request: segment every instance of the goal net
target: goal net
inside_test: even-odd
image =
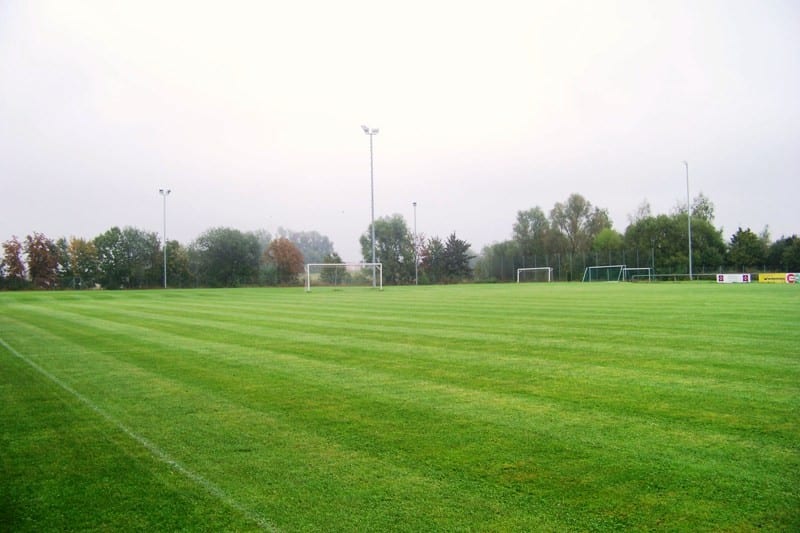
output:
[[[648,267],[634,268],[633,267],[629,268],[627,267],[623,269],[623,279],[626,281],[636,282],[637,281],[645,281],[649,282],[652,281],[652,269]]]
[[[552,267],[529,267],[527,268],[517,268],[517,283],[526,282],[552,282]]]
[[[622,280],[625,267],[625,265],[601,265],[599,266],[590,266],[585,269],[582,281],[585,282],[597,282],[595,281],[617,282]]]
[[[313,287],[333,287],[337,288],[350,287],[374,287],[382,290],[382,263],[310,263],[305,265],[305,278],[306,292],[310,292]]]

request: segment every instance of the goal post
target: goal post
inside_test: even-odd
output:
[[[382,263],[342,262],[344,263],[309,263],[305,265],[305,282],[306,292],[310,292],[312,287],[374,287],[383,290]]]
[[[627,265],[600,265],[594,266],[586,267],[582,281],[585,282],[603,281],[612,282],[617,282],[622,280],[624,271]]]
[[[517,283],[524,282],[552,282],[552,267],[526,267],[526,268],[517,268]]]

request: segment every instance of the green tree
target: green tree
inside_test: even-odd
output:
[[[520,258],[519,245],[515,239],[497,243],[495,243],[484,247],[476,263],[475,270],[475,274],[478,280],[485,281],[512,281],[516,279],[516,269],[522,266],[522,262]]]
[[[52,289],[56,287],[58,276],[59,257],[58,250],[54,242],[41,233],[35,232],[25,238],[24,249],[27,259],[28,270],[32,283],[35,288],[46,289]]]
[[[384,283],[391,284],[403,284],[408,283],[414,279],[414,250],[412,236],[408,229],[405,221],[401,215],[396,214],[390,217],[383,217],[375,221],[376,261],[382,263]],[[361,237],[360,241],[363,259],[367,262],[372,262],[372,225]]]
[[[178,240],[167,241],[167,271],[168,285],[172,287],[184,287],[191,286],[192,282],[192,277],[190,269],[189,252]],[[161,259],[161,264],[158,269],[163,273],[163,250],[159,256]]]
[[[469,263],[475,257],[469,254],[470,244],[462,239],[458,239],[454,232],[448,238],[444,246],[444,261],[447,281],[452,282],[462,281],[472,277],[472,270]]]
[[[57,286],[64,288],[73,288],[73,271],[71,261],[69,254],[69,243],[65,237],[61,237],[55,241],[55,245],[57,256]]]
[[[692,217],[692,254],[694,271],[699,273],[706,272],[718,272],[723,266],[725,262],[726,251],[726,247],[721,229],[717,229],[710,220],[702,218],[696,218]],[[687,224],[685,217],[681,217],[681,225],[685,228]],[[688,249],[685,255],[688,263]]]
[[[67,251],[69,258],[69,262],[71,278],[68,285],[74,288],[93,288],[98,280],[98,257],[97,250],[93,241],[88,241],[82,238],[71,237],[69,241]]]
[[[618,252],[622,250],[624,246],[624,238],[620,233],[611,228],[604,228],[595,238],[592,247],[593,250],[597,252]]]
[[[535,256],[538,254],[545,255],[550,225],[544,212],[538,206],[525,211],[518,211],[516,221],[513,226],[513,237],[521,254],[522,266],[532,266],[535,262]]]
[[[793,235],[790,237],[783,237],[774,242],[769,248],[767,259],[769,268],[782,272],[800,272],[800,237]]]
[[[594,238],[605,228],[611,228],[611,223],[607,211],[596,207],[579,194],[572,194],[565,203],[556,203],[550,214],[551,223],[553,228],[565,237],[568,248],[566,250],[574,254],[589,251]]]
[[[686,212],[644,218],[628,226],[624,239],[626,248],[642,251],[650,250],[652,266],[660,273],[688,273],[688,241]],[[694,271],[715,271],[724,263],[725,247],[721,230],[717,230],[709,220],[692,218],[692,252]]]
[[[757,268],[762,266],[766,263],[767,249],[763,240],[754,233],[748,228],[744,231],[740,226],[736,233],[732,235],[730,241],[728,249],[728,263],[735,268],[739,268],[745,271],[749,268]]]
[[[701,192],[691,201],[692,211],[692,222],[696,219],[701,219],[709,222],[713,222],[715,213],[715,207],[712,201],[705,194]],[[686,204],[678,202],[673,210],[673,215],[685,215],[687,211],[686,208]]]
[[[257,236],[251,233],[244,233],[235,229],[222,227],[208,229],[193,242],[189,249],[190,267],[199,284],[214,287],[233,287],[255,283],[259,272],[260,246]]]
[[[114,226],[94,239],[93,243],[97,254],[98,280],[103,287],[109,289],[123,288],[128,286],[130,274],[129,259],[125,247],[122,231],[119,227]]]
[[[320,273],[320,279],[325,283],[332,285],[336,285],[347,282],[351,277],[348,272],[340,268],[325,268]],[[340,256],[335,251],[324,256],[323,261],[322,262],[326,264],[342,264],[343,262]]]
[[[714,222],[715,210],[715,206],[711,200],[701,192],[696,196],[692,202],[692,217],[701,219],[710,222]]]
[[[436,236],[425,241],[421,247],[419,261],[420,259],[419,270],[422,275],[423,283],[439,283],[446,280],[447,272],[445,252],[445,244]]]
[[[132,227],[121,228],[113,227],[104,233],[96,237],[93,242],[97,252],[99,274],[98,278],[103,287],[112,289],[123,288],[139,288],[158,285],[161,279],[160,267],[162,263],[158,236],[153,232],[148,232]]]
[[[652,212],[650,203],[645,199],[639,205],[634,212],[628,215],[629,224],[634,224],[639,221],[646,218],[650,218],[652,216]]]
[[[155,232],[149,232],[131,227],[125,227],[122,232],[127,253],[130,270],[130,288],[140,288],[158,286],[163,282],[163,255],[158,236]]]

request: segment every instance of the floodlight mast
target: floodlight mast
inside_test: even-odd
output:
[[[683,161],[686,171],[687,210],[688,230],[688,239],[689,261],[689,279],[691,282],[693,278],[692,257],[692,241],[691,218],[692,214],[689,189],[689,176],[688,163],[687,161]]]
[[[412,202],[414,210],[414,250],[415,272],[415,285],[418,285],[418,267],[419,263],[418,258],[418,249],[417,226],[417,201]]]
[[[166,226],[166,200],[167,196],[171,193],[170,189],[161,188],[159,191],[163,198],[163,282],[165,290],[167,287],[167,249]]]
[[[362,130],[369,136],[370,142],[370,174],[371,196],[371,232],[372,254],[372,263],[376,263],[376,246],[375,237],[374,214],[374,183],[373,160],[373,137],[379,133],[379,128],[370,128],[365,125],[361,125]],[[376,275],[375,268],[373,265],[373,288],[376,288]]]

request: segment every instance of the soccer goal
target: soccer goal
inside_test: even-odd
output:
[[[652,281],[652,268],[646,267],[634,268],[636,267],[625,267],[623,270],[623,278],[625,281],[629,281],[633,282],[638,281]]]
[[[517,283],[524,282],[552,282],[552,267],[528,267],[526,268],[517,268]]]
[[[306,292],[310,292],[312,287],[333,287],[337,288],[350,287],[375,287],[382,291],[382,263],[310,263],[305,265],[305,278]]]
[[[582,281],[585,282],[594,282],[598,281],[617,282],[623,280],[623,273],[626,266],[624,265],[602,265],[598,266],[590,266],[585,269]]]

